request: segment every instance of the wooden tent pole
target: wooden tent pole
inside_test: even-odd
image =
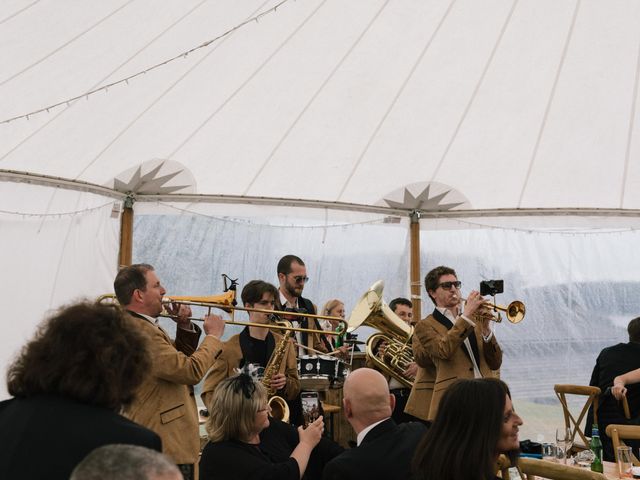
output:
[[[135,200],[133,196],[129,195],[125,198],[123,210],[121,217],[121,228],[119,257],[118,261],[119,263],[119,267],[132,265],[132,252],[133,230],[133,221],[134,217],[133,206]]]
[[[421,296],[420,247],[420,213],[414,210],[410,214],[410,273],[411,299],[413,306],[413,318],[415,322],[421,319]]]

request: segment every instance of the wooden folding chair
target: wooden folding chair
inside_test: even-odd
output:
[[[544,460],[529,458],[520,458],[518,462],[521,470],[526,476],[526,480],[535,480],[535,476],[553,480],[608,480],[604,474],[590,471],[591,470],[573,466],[561,464]]]
[[[600,388],[593,386],[586,386],[563,384],[554,385],[554,390],[562,406],[565,423],[566,428],[571,428],[572,434],[571,438],[572,446],[570,452],[574,452],[589,449],[589,439],[582,430],[581,425],[591,405],[593,405],[593,422],[597,424],[598,400],[601,392]],[[566,399],[566,395],[571,395],[586,396],[587,398],[577,418],[574,417],[570,410]]]
[[[618,446],[626,446],[623,440],[640,440],[640,425],[631,425],[611,424],[606,427],[606,434],[612,439],[613,449],[615,453]],[[640,466],[640,462],[636,456],[632,453],[632,461],[635,466]]]

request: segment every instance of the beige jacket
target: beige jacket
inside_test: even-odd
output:
[[[424,420],[431,420],[435,418],[441,397],[448,387],[456,380],[462,378],[474,379],[473,365],[463,344],[465,338],[475,334],[480,360],[478,367],[483,377],[498,376],[502,360],[502,352],[494,334],[489,342],[483,341],[480,325],[473,326],[462,317],[458,317],[451,329],[438,322],[433,314],[417,322],[413,338],[413,348],[415,360],[419,367],[414,385],[406,405],[405,412]]]
[[[152,370],[136,393],[136,397],[133,403],[124,413],[130,419],[156,432],[162,438],[163,452],[178,464],[197,464],[200,446],[198,416],[192,386],[200,382],[222,351],[222,342],[213,336],[206,336],[201,345],[197,346],[201,331],[197,326],[195,333],[178,328],[175,344],[164,330],[154,323],[140,316],[130,315],[150,338],[153,362]]]
[[[240,334],[233,336],[223,344],[223,350],[215,364],[205,379],[201,395],[204,405],[209,407],[213,392],[220,381],[237,374],[236,369],[239,368],[243,355],[240,343]],[[301,388],[297,368],[297,358],[293,341],[289,339],[285,355],[278,372],[286,375],[286,386],[277,394],[288,400],[292,400],[296,398],[300,392]],[[270,333],[273,335],[276,347],[283,337],[277,333]]]

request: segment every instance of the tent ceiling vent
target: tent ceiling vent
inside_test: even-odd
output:
[[[189,194],[196,193],[195,178],[185,166],[172,160],[154,159],[126,170],[115,177],[115,178],[106,185],[122,193],[147,194],[170,194],[174,193]]]
[[[444,211],[457,209],[462,210],[471,209],[471,205],[467,198],[454,188],[447,185],[436,182],[417,182],[395,190],[384,196],[382,200],[378,202],[378,205],[410,210],[429,211]]]

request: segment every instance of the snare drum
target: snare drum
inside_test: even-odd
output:
[[[319,365],[319,375],[325,377],[333,379],[337,376],[338,366],[338,362],[336,358],[329,356],[321,355],[318,357]]]
[[[320,375],[320,365],[319,360],[317,356],[312,356],[306,355],[300,357],[299,362],[299,372],[301,377],[316,377]]]

